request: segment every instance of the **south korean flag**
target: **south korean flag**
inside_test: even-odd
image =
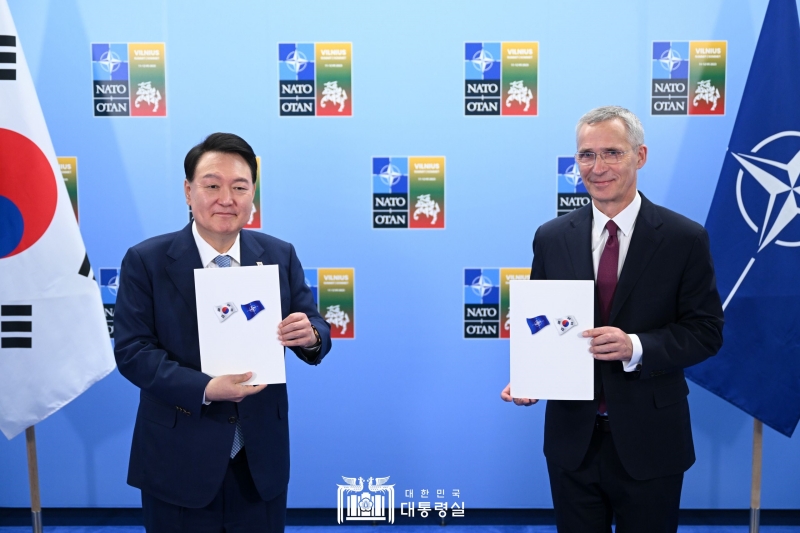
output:
[[[223,322],[229,318],[238,311],[237,306],[231,302],[227,302],[227,303],[220,305],[215,306],[215,312],[220,322]]]
[[[567,316],[556,319],[556,325],[560,335],[562,335],[571,329],[578,324],[578,323],[574,316],[568,314]]]

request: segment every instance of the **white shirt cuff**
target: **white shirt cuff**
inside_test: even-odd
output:
[[[205,392],[204,390],[203,399],[203,404],[206,405],[210,405],[211,401],[207,401],[206,398]]]
[[[629,334],[628,336],[631,341],[633,347],[631,360],[628,362],[623,361],[623,370],[626,372],[631,372],[640,370],[640,365],[643,352],[643,348],[640,340],[636,334]]]

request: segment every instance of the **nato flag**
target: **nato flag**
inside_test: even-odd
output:
[[[530,329],[532,334],[536,334],[538,332],[542,329],[550,324],[546,316],[544,315],[540,315],[533,318],[527,318],[526,321]]]
[[[265,309],[264,305],[258,300],[256,300],[249,303],[240,306],[246,317],[248,321],[255,317],[259,312]]]
[[[800,418],[800,250],[800,104],[800,30],[796,0],[770,0],[717,186],[706,224],[725,314],[725,344],[716,356],[686,371],[688,377],[786,436],[791,436]]]

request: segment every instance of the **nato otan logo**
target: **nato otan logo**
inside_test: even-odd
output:
[[[581,176],[579,166],[576,162],[573,156],[559,156],[557,159],[557,215],[561,216],[590,203],[591,200]]]
[[[278,43],[279,90],[279,116],[352,116],[352,43]]]
[[[464,73],[465,77],[464,94],[464,113],[468,116],[482,115],[525,116],[536,116],[538,112],[538,42],[466,42],[464,50]]]
[[[445,156],[410,156],[408,157],[372,157],[372,227],[376,229],[445,229]]]
[[[362,477],[356,478],[343,477],[345,484],[338,484],[337,497],[337,523],[341,524],[348,521],[369,521],[373,522],[382,521],[393,525],[395,508],[394,495],[394,485],[387,485],[389,477],[377,478],[370,477],[365,481]]]
[[[727,41],[658,41],[652,43],[651,62],[652,75],[651,86],[651,115],[725,115]]]
[[[465,338],[500,338],[500,296],[501,288],[499,268],[465,268],[464,273],[464,285],[463,289],[464,299],[463,332]]]
[[[166,76],[165,69],[165,43],[93,43],[91,47],[92,59],[94,117],[128,116],[151,117],[165,117],[167,112]]]
[[[464,312],[463,319],[463,338],[490,338],[509,339],[511,332],[511,321],[510,282],[516,280],[530,280],[531,271],[530,267],[503,267],[499,268],[468,268],[464,270],[463,287]]]
[[[99,268],[99,283],[106,321],[110,338],[114,339],[114,321],[115,307],[121,271],[119,267],[112,268],[104,267]]]

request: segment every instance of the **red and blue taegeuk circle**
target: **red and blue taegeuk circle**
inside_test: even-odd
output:
[[[0,128],[0,259],[14,256],[28,249],[40,239],[50,225],[55,213],[58,195],[55,177],[50,162],[38,146],[28,138],[11,130]]]

